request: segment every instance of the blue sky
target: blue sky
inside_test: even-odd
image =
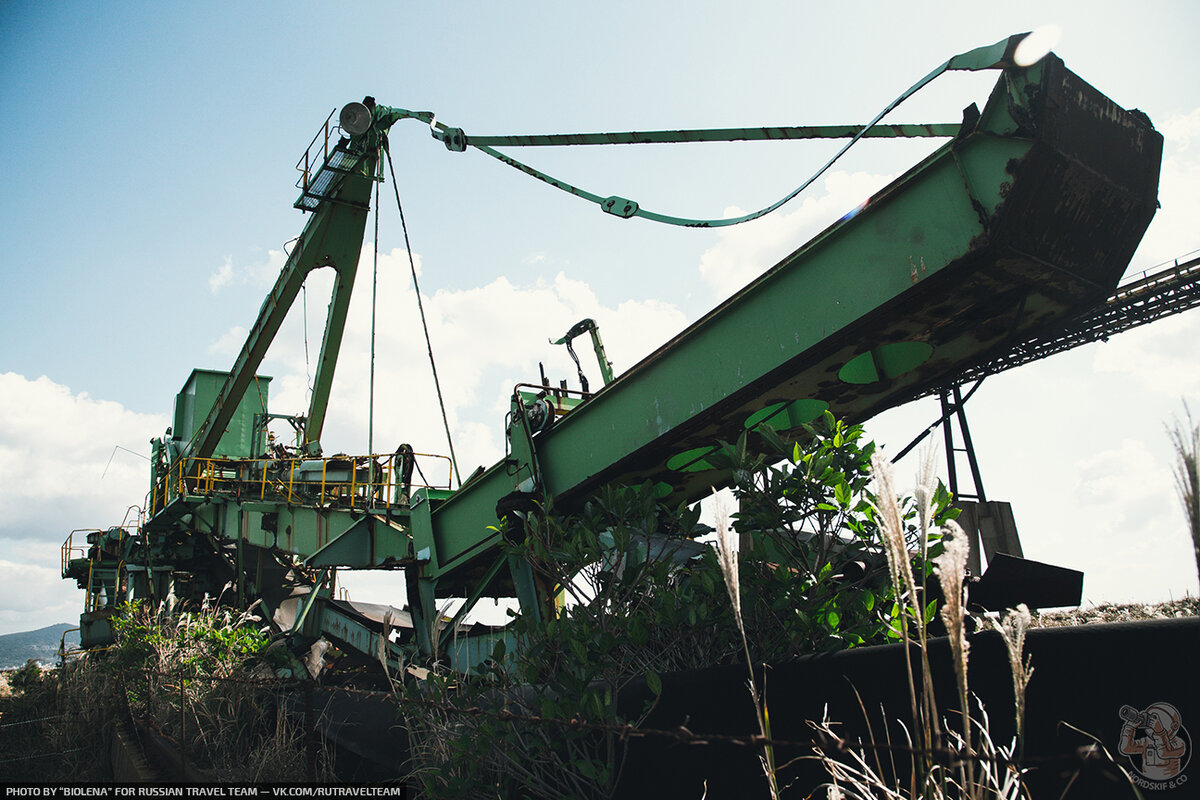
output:
[[[862,122],[949,55],[1049,22],[1063,28],[1057,51],[1069,67],[1119,103],[1144,110],[1167,137],[1160,211],[1132,265],[1136,271],[1200,248],[1200,84],[1193,58],[1200,8],[1192,3],[819,4],[789,3],[422,4],[16,3],[0,3],[0,175],[0,235],[5,245],[0,322],[0,634],[74,618],[79,594],[57,578],[59,545],[71,529],[114,525],[146,492],[147,463],[115,446],[143,453],[166,425],[174,395],[193,367],[227,368],[303,218],[293,208],[296,160],[328,111],[370,93],[389,105],[436,111],[441,120],[476,134]],[[586,315],[599,320],[617,370],[625,369],[924,154],[925,143],[869,143],[777,216],[730,231],[679,230],[611,217],[475,153],[452,154],[409,121],[391,136],[396,168],[459,449],[465,460],[488,464],[499,454],[504,387],[535,374],[540,359],[556,377],[574,374],[545,341]],[[1165,424],[1187,398],[1200,410],[1194,312],[989,380],[967,407],[989,496],[1012,501],[1028,556],[1085,569],[1088,600],[1163,600],[1198,588],[1183,519],[1171,489]],[[784,195],[826,160],[828,142],[546,151],[528,154],[532,163],[602,194],[620,194],[667,213],[719,217],[730,207],[754,209]],[[385,201],[380,234],[381,303],[390,319],[381,334],[376,440],[442,450],[395,207]],[[366,294],[359,291],[326,434],[327,449],[365,450]],[[952,76],[902,106],[895,121],[952,122],[991,85],[989,76]],[[303,320],[296,313],[268,358],[276,410],[300,410],[304,403]],[[890,413],[867,429],[895,451],[937,415],[924,404]],[[318,279],[309,290],[310,337],[316,339],[325,302]]]

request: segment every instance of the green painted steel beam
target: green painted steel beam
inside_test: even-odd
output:
[[[365,204],[370,197],[374,159],[363,157],[362,168],[369,174],[346,176],[336,197],[339,202],[327,202],[314,212],[275,283],[265,300],[231,371],[210,412],[192,440],[187,455],[203,458],[211,455],[251,382],[256,371],[310,272],[317,268],[331,266],[338,270],[338,284],[342,285],[348,276],[351,283],[357,266],[367,215]],[[340,343],[340,329],[332,340],[328,330],[318,367],[321,383],[314,385],[313,401],[305,434],[305,444],[318,440],[336,360],[336,350],[328,345]],[[344,313],[335,317],[331,309],[330,322],[344,324]]]
[[[198,515],[216,514],[225,516],[218,526],[231,533],[229,539],[240,537],[248,544],[269,550],[292,554],[312,567],[340,567],[367,569],[395,566],[411,558],[411,539],[401,521],[404,517],[389,519],[379,514],[344,508],[327,508],[299,505],[277,504],[209,503],[197,509]]]
[[[527,489],[531,468],[562,508],[608,481],[662,483],[675,501],[695,500],[729,479],[703,461],[706,449],[765,421],[788,432],[826,408],[850,420],[864,420],[1004,347],[1024,333],[1104,299],[1115,285],[1155,211],[1162,139],[1141,115],[1118,107],[1051,57],[1030,69],[1006,69],[975,124],[577,408],[549,430],[531,436],[533,459],[522,454],[516,437],[511,461],[499,463],[433,510],[429,529],[412,531],[423,575],[438,582],[438,595],[460,592],[500,540],[494,527],[497,502],[515,490]]]
[[[335,274],[320,353],[314,375],[309,407],[302,433],[302,447],[304,452],[315,455],[321,453],[320,442],[335,370],[345,327],[361,249],[366,216],[365,208],[360,218],[354,221],[355,229],[342,231],[343,237],[329,246],[328,265],[334,267]]]
[[[311,554],[303,559],[308,566],[338,566],[361,569],[395,566],[408,561],[412,552],[411,537],[399,522],[376,514],[369,513],[359,517],[343,532],[315,551],[307,550]]]
[[[350,605],[319,596],[316,600],[305,627],[305,633],[312,639],[324,635],[339,645],[376,660],[382,654],[390,671],[399,674],[407,661],[403,650],[390,640],[385,640],[382,628],[354,610]]]
[[[519,147],[681,143],[797,140],[821,138],[839,139],[852,138],[861,134],[862,138],[886,138],[953,137],[960,131],[961,123],[937,123],[933,124],[884,124],[868,128],[863,125],[782,126],[742,128],[695,129],[535,135],[464,135],[467,146],[488,147]]]
[[[186,455],[204,458],[212,454],[310,271],[325,267],[335,268],[336,276],[303,437],[305,452],[319,452],[319,443],[364,235],[371,191],[377,180],[380,141],[395,119],[380,109],[373,116],[371,126],[365,133],[335,146],[305,189],[298,206],[315,209],[292,250],[273,288],[268,294],[231,371],[212,408],[190,443]]]

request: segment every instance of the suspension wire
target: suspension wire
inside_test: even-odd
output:
[[[307,404],[311,398],[312,390],[312,379],[310,367],[308,336],[307,313],[307,286],[305,281],[301,286],[302,300],[303,335],[306,371],[306,396],[305,403]]]
[[[544,173],[483,143],[505,146],[533,146],[584,143],[578,140],[594,136],[589,134],[539,137],[479,137],[475,142],[460,129],[452,128],[438,121],[432,112],[390,109],[396,117],[417,119],[429,125],[435,139],[443,141],[451,150],[464,150],[469,146],[551,186],[598,205],[606,212],[623,218],[638,217],[654,222],[683,227],[715,228],[742,224],[769,214],[791,201],[827,172],[846,152],[864,137],[870,137],[885,117],[907,99],[946,72],[1006,69],[1012,66],[1010,47],[1016,47],[1017,37],[1009,37],[996,43],[953,56],[903,92],[864,126],[846,125],[788,129],[778,138],[806,138],[810,136],[848,138],[848,142],[816,172],[795,189],[777,201],[756,211],[735,217],[711,219],[701,219],[675,216],[648,211],[634,201],[616,196],[604,197]],[[719,129],[712,131],[679,131],[631,132],[599,135],[606,141],[592,141],[587,144],[601,144],[698,141],[732,141],[775,137],[770,133],[745,129]],[[951,136],[963,130],[964,125],[893,126],[890,133],[903,136]]]
[[[259,377],[256,373],[253,378],[258,397],[260,401],[260,406],[264,414],[267,413],[267,407],[265,399],[263,396],[261,386],[259,382]]]
[[[458,467],[436,366],[422,301],[415,264],[399,193],[390,152],[385,140],[384,151],[386,155],[398,209],[415,291],[437,396],[449,448],[452,467],[459,486],[462,486],[461,474]]]
[[[102,474],[101,479],[105,477],[109,469],[117,451],[120,450],[134,455],[145,460],[150,461],[151,459],[142,454],[130,449],[115,444],[113,450]],[[4,727],[2,724],[0,727]]]
[[[375,209],[371,309],[369,384],[368,435],[367,454],[373,456],[373,433],[375,378],[376,311],[379,240],[379,219],[380,215],[379,200],[379,184],[375,183]],[[374,459],[372,459],[371,468],[373,473],[374,469]],[[374,481],[374,474],[370,480]]]

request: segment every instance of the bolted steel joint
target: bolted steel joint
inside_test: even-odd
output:
[[[453,152],[461,152],[465,151],[467,144],[467,138],[465,132],[460,128],[447,128],[441,133],[440,137],[447,149]]]
[[[616,196],[610,196],[601,203],[601,208],[606,212],[624,218],[629,218],[635,215],[639,211],[639,206],[637,202]]]

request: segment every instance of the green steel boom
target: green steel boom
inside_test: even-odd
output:
[[[1115,286],[1155,212],[1162,140],[1142,114],[1120,108],[1049,55],[1028,68],[1013,64],[1020,36],[951,59],[898,98],[868,126],[547,136],[471,137],[423,112],[353,103],[343,111],[343,128],[351,134],[326,159],[296,205],[314,212],[224,386],[187,452],[157,477],[146,547],[184,533],[224,557],[240,588],[280,607],[284,592],[269,590],[281,556],[304,568],[405,568],[415,639],[427,653],[434,647],[438,597],[467,597],[454,626],[483,594],[517,594],[524,613],[541,613],[528,566],[503,556],[497,520],[553,496],[558,508],[572,508],[605,483],[652,481],[671,502],[694,501],[729,479],[707,460],[718,442],[767,426],[788,437],[826,410],[856,422],[941,385],[1062,321],[1102,302]],[[424,121],[451,151],[473,146],[612,213],[683,224],[732,224],[764,214],[797,194],[754,214],[728,221],[687,220],[644,211],[633,201],[584,192],[496,152],[492,147],[837,135],[938,135],[952,137],[939,149],[638,364],[561,414],[562,392],[538,385],[514,387],[507,425],[507,457],[455,491],[410,487],[407,477],[374,485],[375,461],[302,461],[316,452],[384,133],[404,117]],[[297,459],[224,464],[208,461],[247,391],[266,348],[309,271],[326,265],[338,270],[316,384]],[[874,127],[886,112],[946,69],[1000,69],[1000,78],[981,112],[972,105],[959,125]],[[294,623],[308,633],[323,631],[359,649],[365,623],[329,601],[324,579],[316,579]],[[596,330],[580,322],[559,343],[590,331],[602,369],[608,364]],[[222,496],[216,476],[228,472],[238,496]],[[491,649],[465,642],[465,662]],[[397,475],[412,466],[397,453]]]
[[[308,453],[317,454],[359,259],[373,185],[378,181],[379,153],[377,144],[364,137],[356,141],[344,141],[335,146],[316,175],[304,178],[303,195],[296,205],[314,212],[296,241],[275,284],[267,296],[228,377],[211,410],[189,444],[186,454],[200,459],[212,456],[275,336],[311,271],[328,267],[336,272],[309,408],[302,433],[303,450]],[[382,119],[382,113],[371,130],[375,136],[385,134],[391,123]]]
[[[513,491],[544,491],[564,506],[608,481],[658,482],[671,500],[695,500],[726,479],[704,460],[715,444],[766,423],[786,433],[828,409],[841,417],[859,421],[943,382],[1073,312],[1103,301],[1120,277],[1155,210],[1161,139],[1137,113],[1123,111],[1050,57],[1029,70],[1006,70],[978,119],[968,119],[956,137],[868,201],[860,210],[822,233],[618,379],[550,429],[531,437],[520,423],[510,429],[512,457],[433,510],[429,524],[412,524],[419,569],[438,595],[462,593],[474,575],[468,567],[496,548],[498,537],[477,522],[494,516],[495,503]]]

